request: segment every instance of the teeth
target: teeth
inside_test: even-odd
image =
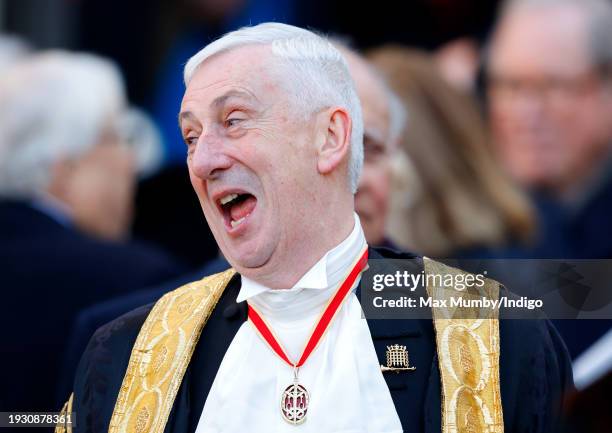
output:
[[[223,197],[220,201],[221,205],[224,205],[230,202],[239,196],[238,195],[238,194],[233,193],[235,194],[229,194]]]
[[[232,227],[233,228],[237,226],[243,222],[246,218],[246,216],[235,221],[233,219],[230,223]]]

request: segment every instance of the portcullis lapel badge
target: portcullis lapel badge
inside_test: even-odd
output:
[[[391,346],[387,346],[386,357],[386,366],[381,365],[381,372],[394,372],[398,373],[401,371],[411,371],[417,368],[413,366],[410,366],[409,361],[408,352],[405,346],[396,344]]]

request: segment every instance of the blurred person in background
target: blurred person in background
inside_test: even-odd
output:
[[[366,238],[371,245],[393,247],[392,243],[386,236],[386,230],[390,196],[392,159],[398,147],[398,143],[405,126],[406,112],[397,95],[389,88],[381,74],[361,55],[336,40],[333,44],[338,48],[347,61],[361,103],[364,126],[364,161],[357,191],[355,195],[355,209],[360,218]]]
[[[0,408],[4,411],[47,411],[56,409],[53,399],[59,364],[70,324],[79,309],[106,298],[168,279],[182,271],[182,267],[160,251],[128,241],[135,181],[138,173],[151,168],[155,161],[156,148],[154,128],[146,118],[128,109],[122,78],[114,63],[92,55],[54,51],[31,55],[2,71],[0,81],[0,256],[2,300],[0,306],[2,385]]]
[[[530,194],[537,209],[539,230],[533,246],[524,250],[521,256],[529,258],[612,259],[612,233],[609,229],[612,208],[612,4],[605,0],[515,0],[507,3],[502,9],[490,43],[487,61],[488,98],[496,155],[506,171]],[[565,340],[574,359],[612,327],[611,320],[592,320],[584,321],[556,320],[556,324]]]
[[[612,258],[612,237],[607,229],[612,211],[612,86],[612,5],[607,0],[516,0],[508,3],[502,12],[489,47],[487,71],[490,112],[496,154],[506,170],[525,190],[530,192],[538,209],[541,229],[535,247],[529,254],[541,258]]]
[[[403,248],[440,258],[484,254],[489,250],[514,243],[520,243],[528,239],[533,229],[532,212],[527,201],[498,170],[489,150],[489,139],[485,123],[475,103],[466,95],[447,84],[438,72],[433,59],[422,51],[390,45],[369,51],[368,58],[386,75],[393,90],[400,96],[408,111],[408,125],[400,141],[401,149],[394,161],[394,181],[388,227],[390,239]]]

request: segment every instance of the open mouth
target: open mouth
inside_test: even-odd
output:
[[[248,193],[235,192],[233,193],[229,193],[221,197],[218,201],[218,203],[223,215],[225,224],[230,229],[234,229],[244,223],[255,208],[258,200],[252,194]]]

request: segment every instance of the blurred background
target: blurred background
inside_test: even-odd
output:
[[[376,83],[357,83],[365,112],[378,114],[386,131],[370,136],[366,114],[364,175],[355,202],[370,244],[406,249],[437,258],[612,259],[612,5],[606,0],[412,0],[408,2],[357,2],[345,0],[147,0],[0,0],[0,269],[2,356],[0,410],[50,410],[63,400],[84,345],[98,326],[138,305],[154,301],[166,290],[224,265],[190,186],[177,118],[183,92],[182,69],[188,58],[219,35],[245,25],[274,20],[312,29],[348,42],[384,84],[383,104],[367,106],[364,90]],[[612,354],[609,321],[564,321],[555,322],[587,386],[609,373]]]

